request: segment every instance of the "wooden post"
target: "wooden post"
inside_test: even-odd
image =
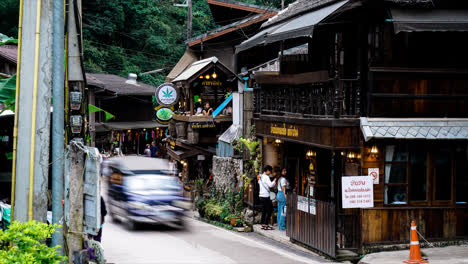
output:
[[[67,239],[69,262],[71,264],[73,263],[73,253],[81,251],[83,242],[82,240],[83,224],[83,189],[84,159],[84,151],[75,145],[72,141],[70,149],[70,161],[69,194],[69,222]]]

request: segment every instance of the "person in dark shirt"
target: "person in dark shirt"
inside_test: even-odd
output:
[[[158,150],[156,146],[156,142],[154,141],[153,141],[150,148],[151,153],[151,157],[155,158],[156,156],[157,158],[157,150]]]
[[[101,211],[101,225],[98,233],[94,238],[95,241],[101,242],[102,236],[102,232],[105,216],[107,215],[107,211],[105,203],[103,198],[101,195],[100,199],[101,205],[100,209]]]

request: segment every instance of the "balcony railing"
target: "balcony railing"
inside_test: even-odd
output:
[[[351,80],[333,80],[305,85],[271,85],[260,87],[254,89],[254,95],[255,115],[261,115],[292,116],[307,118],[328,118],[351,117],[360,117],[361,93],[359,83],[359,79],[353,79]]]

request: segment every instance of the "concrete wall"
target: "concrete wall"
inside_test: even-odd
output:
[[[241,159],[236,159],[229,157],[221,157],[213,156],[213,180],[216,187],[218,191],[222,191],[224,192],[232,188],[240,187],[239,186],[241,182],[242,168],[243,164]]]

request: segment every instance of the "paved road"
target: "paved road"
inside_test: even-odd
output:
[[[129,231],[121,224],[112,223],[108,217],[104,226],[102,241],[108,263],[128,264],[157,263],[201,263],[205,264],[214,263],[218,264],[243,263],[266,264],[283,263],[287,264],[322,263],[321,258],[288,248],[252,233],[244,234],[230,231],[187,217],[187,228],[183,230],[176,230],[162,226],[148,226],[136,231]]]

